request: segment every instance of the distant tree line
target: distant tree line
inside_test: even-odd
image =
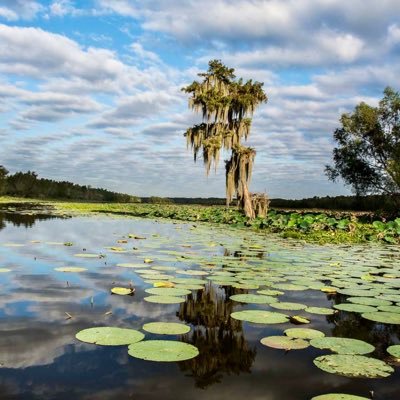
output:
[[[37,173],[32,171],[22,172],[18,172],[10,175],[5,167],[0,165],[0,195],[5,195],[43,199],[57,199],[76,200],[93,201],[116,202],[141,202],[140,198],[126,194],[117,193],[105,189],[93,188],[89,185],[88,186],[75,184],[67,181],[57,181],[38,177]]]

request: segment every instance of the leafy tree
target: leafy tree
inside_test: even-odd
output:
[[[0,195],[4,194],[6,190],[6,177],[8,173],[8,171],[4,166],[0,165]]]
[[[239,206],[249,218],[254,218],[254,210],[248,188],[251,177],[254,158],[256,153],[253,148],[242,146],[241,141],[249,137],[251,124],[251,117],[255,109],[259,104],[267,101],[267,97],[263,89],[263,83],[250,80],[244,82],[241,78],[235,80],[234,69],[226,66],[219,60],[211,60],[207,72],[197,74],[202,78],[201,82],[195,81],[181,90],[192,95],[189,99],[189,107],[196,111],[201,111],[203,118],[203,122],[188,129],[185,134],[188,146],[192,147],[195,162],[199,153],[202,149],[203,159],[208,175],[213,163],[216,169],[220,156],[221,149],[231,151],[231,157],[226,162],[226,196],[228,206],[236,193]]]
[[[334,131],[334,136],[337,146],[333,151],[334,166],[326,166],[326,173],[329,179],[333,181],[340,177],[344,180],[345,184],[349,185],[357,195],[379,193],[389,195],[398,201],[400,197],[400,94],[388,86],[384,91],[384,96],[377,107],[373,107],[363,102],[356,106],[352,113],[343,114],[340,121],[342,126]]]

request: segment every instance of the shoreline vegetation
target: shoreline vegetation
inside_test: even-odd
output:
[[[232,227],[250,229],[261,232],[277,234],[285,238],[291,238],[311,243],[326,244],[348,244],[380,242],[390,244],[400,244],[400,218],[387,219],[378,217],[371,212],[334,211],[324,210],[307,210],[271,209],[265,218],[257,218],[250,220],[234,207],[179,204],[120,203],[92,202],[81,202],[34,199],[5,196],[0,197],[0,211],[14,211],[25,204],[27,206],[24,211],[28,210],[30,206],[39,206],[51,213],[72,216],[102,214],[147,218],[163,218],[195,223],[202,222],[221,224],[226,224]]]

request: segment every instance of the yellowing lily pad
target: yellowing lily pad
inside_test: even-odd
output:
[[[77,339],[83,342],[101,345],[112,346],[122,345],[126,345],[138,342],[144,338],[144,334],[136,330],[116,327],[95,327],[82,330],[75,335]]]
[[[145,360],[161,362],[173,362],[187,360],[196,357],[199,353],[198,349],[193,345],[177,341],[155,340],[149,340],[133,344],[128,347],[128,354],[133,357]]]
[[[326,394],[317,396],[312,398],[311,400],[370,400],[370,399],[363,397],[353,395],[337,393],[334,393],[330,394]]]
[[[134,289],[132,288],[117,287],[113,287],[111,290],[111,291],[113,294],[122,295],[132,295],[134,293]]]

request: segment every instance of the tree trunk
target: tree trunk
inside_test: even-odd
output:
[[[243,196],[240,202],[241,203],[240,205],[244,212],[246,216],[250,219],[254,219],[255,215],[252,203],[250,194],[246,183],[243,182],[242,185],[243,189],[242,194],[243,192]]]

